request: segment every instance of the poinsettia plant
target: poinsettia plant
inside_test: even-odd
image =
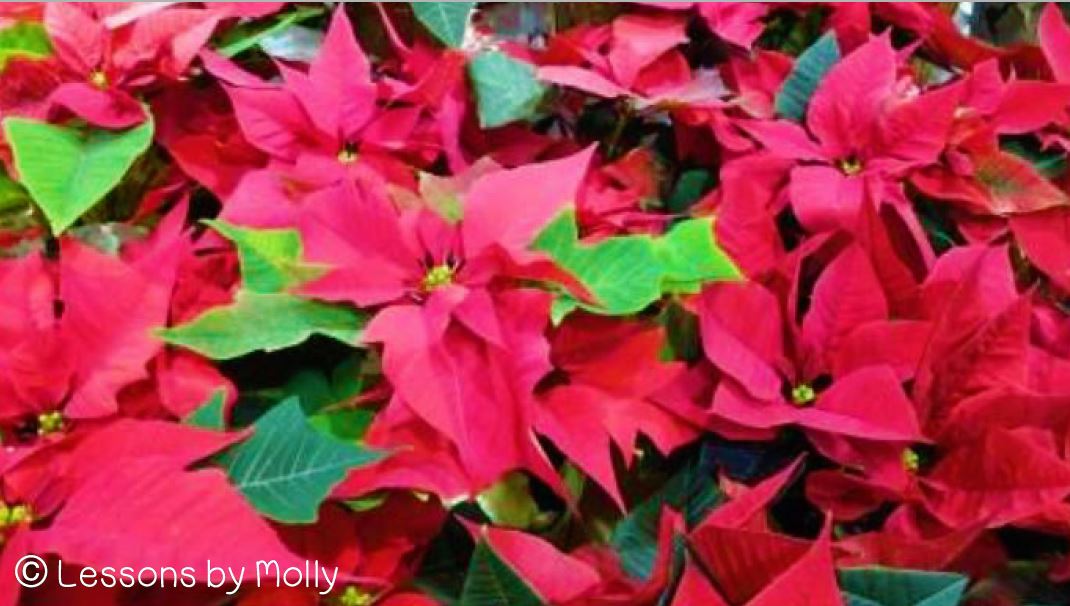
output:
[[[0,604],[313,606],[1052,606],[1070,603],[1070,15],[1060,4],[968,3],[15,3],[0,8]]]

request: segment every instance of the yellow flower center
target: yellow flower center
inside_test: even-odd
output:
[[[98,69],[93,71],[89,76],[89,82],[94,86],[101,89],[107,88],[109,84],[107,76],[103,71]]]
[[[809,384],[800,384],[792,389],[791,396],[793,404],[799,407],[809,406],[816,398],[816,392]]]
[[[364,592],[353,586],[348,586],[338,600],[339,606],[366,606],[372,602],[372,595]]]
[[[19,505],[9,506],[8,504],[0,502],[0,529],[4,529],[16,526],[32,521],[32,514],[30,508],[25,505]]]
[[[430,268],[423,278],[421,286],[424,291],[429,292],[452,283],[454,273],[454,269],[450,266],[445,264],[441,264]]]
[[[345,164],[351,164],[357,161],[358,157],[355,149],[351,145],[347,144],[338,153],[337,158],[340,163]]]
[[[920,462],[920,457],[912,448],[905,448],[902,454],[902,463],[905,470],[910,473],[915,473],[919,470],[921,461]]]
[[[38,434],[43,436],[58,432],[64,429],[65,420],[61,412],[57,411],[43,413],[38,416]]]
[[[846,175],[851,176],[858,174],[862,169],[862,164],[860,160],[853,156],[840,160],[839,165],[840,170]]]

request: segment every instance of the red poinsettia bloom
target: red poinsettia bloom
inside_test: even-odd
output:
[[[685,372],[683,363],[663,363],[658,358],[664,334],[659,328],[577,315],[561,328],[554,342],[555,366],[569,375],[566,383],[552,388],[541,398],[536,414],[536,429],[550,438],[552,442],[594,479],[623,507],[624,502],[616,483],[612,459],[612,444],[617,447],[627,465],[633,463],[636,440],[640,433],[647,435],[662,452],[668,453],[698,436],[697,428],[658,404],[651,396]],[[596,344],[613,342],[613,347],[599,348]]]
[[[27,66],[12,76],[17,79],[10,85],[19,86],[18,77],[29,78],[28,70],[34,73],[46,73],[54,84],[36,103],[22,99],[10,99],[15,107],[0,107],[0,111],[46,117],[53,108],[61,108],[94,125],[106,128],[125,128],[141,122],[147,117],[136,95],[159,81],[179,79],[212,34],[222,15],[214,10],[174,7],[167,3],[147,8],[134,4],[85,4],[59,3],[44,8],[43,23],[54,49],[54,58]]]
[[[102,568],[182,567],[209,557],[223,565],[251,567],[264,556],[292,564],[302,564],[265,520],[261,519],[218,469],[187,470],[190,466],[239,440],[243,436],[198,429],[168,422],[121,419],[98,427],[77,427],[48,444],[5,453],[2,470],[4,511],[19,511],[14,518],[7,514],[2,562],[11,569],[23,554],[53,554],[69,565]],[[48,584],[31,592],[45,601],[92,591],[86,587],[73,589],[60,587],[54,574]],[[0,580],[0,604],[16,605],[20,591],[12,575]],[[118,590],[97,595],[93,603],[120,604]],[[180,533],[186,538],[180,542],[158,543],[167,533]],[[204,566],[194,574],[200,583],[206,582]],[[155,541],[157,548],[144,548]]]
[[[593,28],[583,26],[554,37],[546,53],[540,56],[538,74],[541,79],[606,98],[634,98],[640,108],[651,106],[721,106],[725,90],[716,71],[693,73],[685,58],[675,47],[686,40],[685,21],[674,15],[625,15],[615,19],[611,25]]]
[[[696,303],[707,358],[726,375],[714,393],[710,414],[745,428],[765,430],[786,425],[800,425],[819,451],[842,464],[863,468],[869,473],[903,479],[902,452],[913,442],[925,441],[914,407],[901,386],[897,348],[875,355],[867,354],[857,343],[872,343],[876,335],[889,332],[889,305],[868,255],[859,245],[851,245],[841,251],[825,268],[815,284],[808,308],[798,323],[798,282],[804,257],[797,255],[789,266],[792,286],[783,299],[757,283],[719,284],[708,287]],[[750,320],[754,317],[764,318],[759,327]]]

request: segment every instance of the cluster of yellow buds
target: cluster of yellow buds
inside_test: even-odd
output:
[[[793,403],[797,406],[802,407],[811,404],[816,398],[816,392],[813,387],[807,384],[800,384],[792,389],[791,395]]]
[[[63,430],[65,425],[65,420],[61,412],[57,411],[52,411],[38,415],[38,434],[42,436],[58,432]]]
[[[32,513],[29,507],[25,505],[17,505],[11,506],[0,501],[0,530],[6,530],[32,521]]]
[[[348,586],[338,600],[338,606],[368,606],[373,601],[373,596],[370,594],[361,590],[354,586]]]
[[[425,275],[422,281],[421,287],[425,292],[429,292],[452,283],[454,273],[454,269],[448,264],[440,264],[430,268]]]

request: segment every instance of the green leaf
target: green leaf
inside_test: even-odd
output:
[[[662,280],[662,290],[666,292],[695,293],[699,291],[703,283],[718,280],[734,280],[740,278],[741,273],[732,261],[717,245],[714,238],[713,221],[710,217],[680,222],[662,237],[653,240],[656,252],[664,269]]]
[[[436,600],[443,606],[455,606],[459,603],[465,581],[465,577],[475,549],[475,541],[467,528],[455,515],[450,515],[444,522],[439,533],[424,550],[413,585],[421,591]]]
[[[312,62],[318,55],[323,45],[324,33],[321,29],[296,25],[278,33],[264,37],[259,42],[259,46],[262,51],[273,58],[291,61]]]
[[[675,213],[683,213],[694,204],[699,201],[702,197],[713,185],[715,181],[709,170],[703,169],[690,169],[683,172],[678,179],[671,194],[666,201],[667,209]]]
[[[1064,153],[1060,153],[1057,149],[1042,149],[1040,142],[1030,135],[1011,138],[1001,139],[1000,145],[1003,150],[1011,153],[1029,162],[1035,170],[1049,180],[1057,180],[1067,171],[1067,161]]]
[[[497,525],[522,529],[530,528],[541,518],[541,512],[531,493],[529,479],[525,474],[518,472],[511,472],[477,496],[477,501],[490,520]]]
[[[41,23],[26,21],[20,22],[0,30],[0,72],[4,69],[8,60],[14,57],[41,58],[49,56],[53,51],[46,31]]]
[[[5,135],[13,150],[15,162],[21,180],[45,215],[56,235],[65,230],[117,185],[137,158],[147,149],[152,140],[154,126],[150,115],[143,124],[121,132],[93,129],[78,129],[19,118],[6,118],[3,123]]]
[[[460,600],[460,606],[542,606],[543,602],[531,587],[499,557],[485,541],[480,541],[476,546],[468,568]]]
[[[449,47],[457,48],[462,45],[465,33],[475,2],[409,2],[417,20],[442,43]]]
[[[66,233],[70,236],[109,255],[117,256],[124,245],[129,242],[145,239],[148,232],[147,228],[127,223],[110,221],[101,223],[88,222],[82,225],[70,228]]]
[[[479,54],[470,60],[468,68],[477,99],[479,121],[482,128],[491,128],[532,117],[547,87],[535,79],[535,70],[531,65],[514,59],[503,53],[496,51],[489,51]]]
[[[20,208],[29,208],[29,205],[32,201],[27,191],[21,185],[10,178],[0,170],[0,212],[4,212]]]
[[[590,245],[579,241],[573,212],[566,212],[556,218],[536,238],[533,247],[546,253],[582,283],[595,297],[597,305],[578,304],[591,311],[610,315],[625,315],[638,312],[659,299],[665,292],[697,292],[703,283],[715,280],[739,279],[740,272],[715,242],[710,218],[682,221],[663,236],[637,235],[612,236]],[[570,302],[554,309],[555,320],[570,312]]]
[[[309,423],[315,428],[323,433],[345,441],[354,441],[362,439],[375,416],[372,410],[366,409],[343,409],[318,413],[309,417]]]
[[[959,574],[874,567],[841,569],[838,573],[839,582],[848,606],[955,606],[959,604],[969,579]]]
[[[661,324],[666,328],[666,341],[664,345],[662,359],[695,362],[702,359],[703,355],[698,317],[692,313],[679,301],[673,301],[666,305],[660,317]]]
[[[358,312],[348,307],[307,300],[288,294],[267,294],[239,290],[232,304],[211,309],[186,324],[157,331],[158,335],[169,343],[187,348],[214,360],[231,359],[256,351],[274,351],[300,344],[315,334],[323,335],[352,345],[356,344],[365,318]]]
[[[304,369],[298,372],[289,379],[283,389],[287,395],[299,395],[305,412],[311,415],[343,403],[356,397],[363,391],[366,372],[362,367],[362,359],[355,355],[341,362],[328,374],[319,369]]]
[[[551,308],[551,321],[554,327],[559,326],[568,315],[580,307],[579,302],[567,294],[562,294],[554,299]]]
[[[597,300],[597,306],[581,305],[590,310],[611,315],[626,315],[640,311],[661,296],[660,282],[663,269],[648,236],[613,236],[591,245],[580,242],[573,213],[567,211],[550,223],[536,238],[533,247],[546,253],[581,282]]]
[[[385,492],[378,492],[356,499],[344,501],[344,505],[354,512],[362,512],[374,510],[384,504],[387,500],[389,495]]]
[[[280,401],[297,396],[311,424],[321,431],[346,439],[357,439],[362,437],[366,429],[364,415],[369,417],[367,421],[373,416],[368,409],[354,409],[349,406],[364,389],[364,383],[370,373],[377,373],[378,369],[365,368],[365,359],[357,351],[328,372],[319,367],[301,368],[279,385],[266,386],[260,389],[243,389],[229,421],[239,427],[253,423],[265,411]]]
[[[833,32],[828,32],[799,55],[791,72],[778,92],[775,99],[775,109],[779,115],[797,121],[804,119],[809,100],[825,75],[841,58],[840,50]]]
[[[243,23],[229,31],[223,36],[216,49],[222,55],[229,58],[260,45],[265,40],[280,36],[288,29],[297,24],[323,14],[324,8],[316,6],[301,6],[291,12],[276,16],[266,23],[262,22]]]
[[[316,521],[319,507],[335,485],[342,481],[349,470],[376,462],[382,454],[329,437],[314,429],[307,421],[297,398],[290,398],[275,406],[255,423],[253,436],[224,454],[221,460],[231,480],[260,513],[274,520],[285,523],[311,523]]]
[[[659,523],[663,507],[668,506],[682,513],[689,527],[697,524],[711,510],[723,502],[724,496],[716,484],[711,473],[702,465],[694,462],[689,464],[672,478],[657,492],[634,508],[614,529],[611,539],[612,546],[618,552],[623,570],[633,578],[646,579],[650,577],[657,556]]]
[[[259,293],[276,293],[304,282],[319,274],[318,269],[301,264],[302,248],[300,233],[294,229],[265,229],[249,228],[233,225],[221,220],[204,221],[222,235],[233,242],[237,249],[241,271],[243,286],[246,290]]]
[[[186,417],[183,422],[188,425],[206,429],[223,430],[226,428],[225,417],[225,412],[226,390],[221,388],[214,391],[207,402],[201,405]]]

